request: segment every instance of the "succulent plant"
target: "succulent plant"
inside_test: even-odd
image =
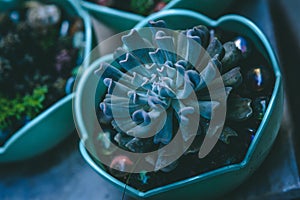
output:
[[[75,49],[61,49],[57,54],[55,58],[55,68],[58,74],[59,75],[63,77],[67,77],[70,75],[70,71],[72,71],[72,69],[76,64],[76,58],[77,50]]]
[[[221,107],[221,100],[224,96],[227,107],[226,123],[219,138],[224,144],[230,144],[230,139],[238,135],[237,131],[230,127],[230,123],[243,121],[251,117],[253,112],[250,99],[230,94],[244,82],[240,71],[239,62],[247,57],[232,40],[222,44],[218,38],[211,37],[209,29],[205,26],[200,25],[187,30],[181,31],[175,36],[168,32],[164,21],[151,22],[149,24],[152,30],[153,46],[149,39],[144,38],[135,30],[131,30],[129,34],[122,37],[124,48],[119,48],[114,52],[114,63],[102,63],[96,73],[108,88],[105,96],[100,104],[100,123],[112,127],[110,138],[122,148],[130,152],[141,153],[149,152],[158,149],[158,156],[155,160],[149,158],[149,163],[153,165],[155,169],[160,169],[166,172],[174,170],[178,166],[176,162],[161,169],[164,163],[168,162],[173,154],[177,154],[178,149],[182,149],[187,154],[192,154],[198,152],[203,140],[195,140],[190,147],[178,144],[177,148],[167,152],[159,150],[159,148],[169,144],[175,136],[177,131],[185,142],[207,134],[215,135],[219,127],[224,126],[224,121],[220,122],[212,132],[208,133],[208,126],[200,121],[210,121],[215,111]],[[224,85],[223,92],[218,86],[213,100],[210,96],[209,87],[216,84],[219,71]],[[195,124],[200,126],[195,130],[191,129]],[[198,47],[201,45],[205,51]],[[195,93],[195,99],[191,98]]]
[[[27,21],[30,27],[35,28],[41,28],[43,29],[50,26],[56,25],[60,22],[61,18],[61,10],[56,5],[52,4],[43,4],[36,1],[30,1],[25,4],[29,8],[27,12]]]

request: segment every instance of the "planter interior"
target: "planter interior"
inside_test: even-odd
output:
[[[50,107],[41,113],[24,126],[22,127],[11,136],[0,149],[0,162],[12,162],[19,161],[31,158],[44,152],[55,146],[69,135],[70,135],[75,128],[72,112],[72,99],[75,94],[70,94],[59,100]],[[91,48],[91,26],[89,17],[79,6],[79,5],[71,0],[62,1],[54,0],[49,1],[42,1],[40,2],[54,3],[60,6],[69,16],[79,16],[84,21],[85,37],[85,42],[86,44],[83,55],[85,59]],[[19,5],[17,0],[16,1],[10,0],[2,0],[0,4],[1,11],[15,8]],[[87,66],[87,61],[82,64]]]
[[[233,32],[251,39],[257,50],[264,56],[268,63],[272,68],[275,75],[275,82],[273,92],[267,110],[245,157],[241,163],[230,165],[214,170],[180,181],[143,192],[140,191],[130,186],[125,187],[125,183],[118,180],[105,171],[102,167],[93,157],[93,142],[88,140],[82,141],[80,145],[80,151],[84,158],[95,171],[104,178],[118,187],[122,192],[126,187],[125,192],[130,195],[136,198],[163,199],[173,198],[177,199],[190,198],[188,199],[210,198],[220,196],[232,190],[240,184],[258,168],[269,152],[278,132],[280,125],[283,107],[283,90],[280,70],[272,48],[263,33],[250,21],[242,17],[235,15],[231,15],[225,16],[216,21],[194,12],[185,10],[177,10],[168,10],[153,14],[137,24],[135,28],[138,29],[147,26],[148,21],[153,20],[155,21],[161,19],[166,21],[168,28],[177,29],[186,29],[200,24],[212,27],[219,27],[226,31]],[[96,60],[88,69],[81,79],[78,84],[76,96],[74,104],[76,125],[80,133],[90,135],[94,133],[95,129],[94,123],[99,123],[91,120],[91,113],[95,113],[96,106],[100,102],[95,102],[95,90],[97,98],[104,95],[105,89],[102,84],[98,84],[98,80],[94,74],[94,70],[96,70],[101,62],[110,61],[113,57],[110,55]],[[84,147],[88,145],[89,153]]]

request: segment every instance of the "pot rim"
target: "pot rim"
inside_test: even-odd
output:
[[[192,11],[181,9],[171,9],[152,14],[136,25],[134,28],[137,29],[144,27],[149,20],[156,20],[162,17],[169,16],[186,16],[194,18],[213,27],[219,26],[221,24],[228,21],[244,24],[255,33],[262,43],[274,72],[276,78],[272,95],[267,109],[254,138],[250,145],[246,154],[242,162],[226,166],[179,181],[152,189],[145,192],[142,192],[130,186],[126,185],[126,190],[137,197],[146,198],[164,192],[168,191],[197,182],[223,174],[230,172],[239,170],[246,167],[253,155],[255,148],[260,140],[267,126],[267,122],[271,120],[270,118],[276,108],[274,105],[277,98],[281,98],[279,95],[282,90],[282,76],[276,57],[268,40],[264,34],[253,22],[246,18],[241,16],[232,14],[230,15],[226,15],[216,20],[211,19],[201,14]],[[82,141],[80,143],[80,152],[84,158],[94,170],[106,179],[120,187],[125,188],[125,184],[109,174],[96,164],[88,153]],[[75,99],[75,119],[77,122],[77,127],[82,131],[86,131],[80,112],[80,101]],[[111,55],[109,55],[96,60],[88,69],[86,74],[91,74],[95,65],[102,61],[111,57]],[[83,76],[79,82],[76,95],[80,96],[84,83],[88,76]],[[280,115],[278,119],[282,119]]]

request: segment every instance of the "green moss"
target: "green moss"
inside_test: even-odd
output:
[[[34,89],[32,93],[24,96],[18,96],[13,99],[10,99],[4,96],[0,95],[0,128],[1,130],[5,130],[16,123],[16,121],[22,119],[23,117],[27,117],[31,119],[38,115],[39,113],[43,108],[43,102],[48,91],[48,89],[46,86],[42,86]]]

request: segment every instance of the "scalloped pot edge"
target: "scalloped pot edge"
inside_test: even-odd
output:
[[[204,198],[219,196],[235,188],[249,176],[253,173],[256,168],[261,164],[269,151],[277,135],[279,128],[282,115],[283,105],[283,90],[281,73],[274,53],[267,39],[262,32],[254,23],[243,17],[236,15],[229,15],[222,17],[216,21],[212,20],[205,16],[195,12],[184,10],[166,10],[152,15],[146,18],[134,27],[137,29],[147,26],[148,21],[162,19],[166,21],[171,29],[175,22],[175,29],[193,27],[191,26],[202,24],[213,27],[219,26],[226,30],[230,30],[248,36],[267,59],[275,72],[276,80],[272,96],[268,108],[255,137],[252,142],[244,159],[241,163],[227,166],[190,178],[150,190],[146,192],[141,192],[129,186],[125,187],[129,195],[139,198],[163,199],[170,198],[194,198],[197,194]],[[110,59],[111,54],[94,62],[89,68],[86,75],[79,81],[77,93],[79,100],[75,100],[74,106],[75,112],[75,117],[79,131],[87,132],[81,113],[80,101],[85,89],[85,85],[89,76],[93,76],[93,72],[99,63]],[[80,147],[81,153],[85,159],[95,171],[107,180],[117,186],[119,189],[124,190],[125,184],[110,175],[94,162],[81,142]],[[185,22],[184,27],[177,22],[181,20]]]

